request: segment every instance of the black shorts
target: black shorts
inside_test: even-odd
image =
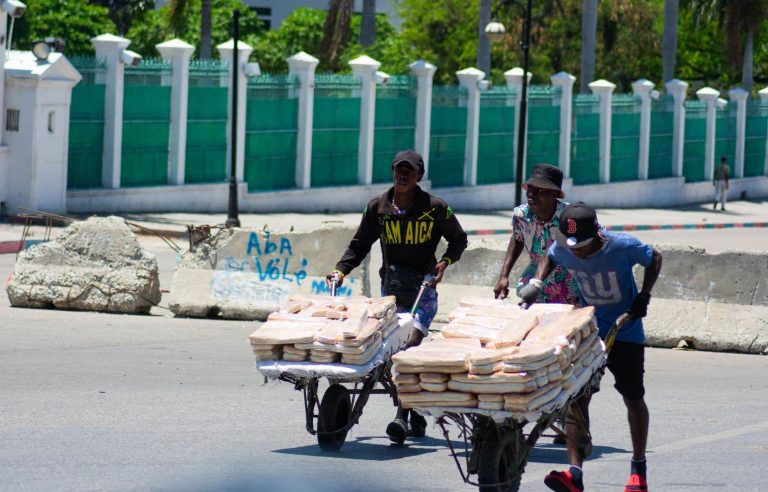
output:
[[[607,367],[615,377],[615,388],[622,396],[628,400],[633,401],[641,400],[644,396],[645,392],[644,385],[644,345],[636,343],[615,341],[613,346],[609,354]]]

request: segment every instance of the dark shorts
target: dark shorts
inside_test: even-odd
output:
[[[641,400],[644,396],[645,392],[644,385],[644,345],[635,343],[616,341],[615,342],[609,354],[607,367],[614,376],[615,380],[614,386],[619,393],[628,400],[633,401]]]

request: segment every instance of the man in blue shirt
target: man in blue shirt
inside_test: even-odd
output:
[[[581,201],[567,206],[561,214],[556,239],[538,266],[537,273],[520,292],[521,304],[529,305],[536,301],[545,279],[551,274],[556,265],[563,265],[576,279],[585,303],[594,306],[600,335],[603,339],[617,318],[626,312],[630,319],[623,325],[609,354],[607,366],[616,379],[615,387],[622,396],[627,408],[633,451],[630,477],[625,487],[625,492],[647,491],[645,455],[649,420],[648,409],[644,400],[644,336],[642,318],[646,316],[652,288],[661,272],[662,257],[658,251],[629,235],[605,231],[600,228],[594,209]],[[578,444],[588,441],[588,406],[592,395],[588,394],[571,406],[567,425],[569,470],[561,472],[553,471],[545,478],[545,483],[550,489],[561,492],[575,492],[584,490],[582,468],[583,456]],[[643,283],[639,293],[632,272],[635,263],[645,267]],[[576,417],[580,411],[585,425]]]

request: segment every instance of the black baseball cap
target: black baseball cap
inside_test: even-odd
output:
[[[425,170],[423,158],[419,153],[414,150],[403,150],[396,154],[392,162],[392,168],[394,169],[398,164],[405,163],[414,169],[418,171],[420,176],[424,175]]]
[[[583,202],[576,202],[565,207],[559,217],[559,228],[554,236],[559,246],[567,248],[579,248],[587,245],[592,241],[599,231],[599,226],[595,210],[590,206]]]
[[[531,176],[521,185],[526,190],[528,185],[550,190],[558,191],[560,199],[564,197],[564,193],[561,188],[562,187],[563,175],[562,171],[556,167],[545,163],[541,163],[534,166]]]

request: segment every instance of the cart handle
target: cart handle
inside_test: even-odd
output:
[[[615,341],[618,332],[625,323],[630,319],[630,315],[627,312],[618,317],[609,330],[605,338],[605,351],[607,355],[609,353]]]

